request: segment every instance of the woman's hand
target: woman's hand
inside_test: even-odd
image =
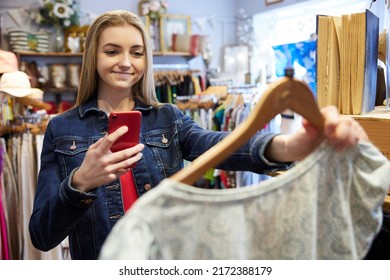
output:
[[[317,128],[310,124],[307,120],[303,119],[302,124],[302,128],[295,133],[290,135],[279,135],[275,137],[268,146],[265,154],[266,158],[271,161],[286,162],[300,160],[309,154],[325,139],[338,150],[342,150],[349,147],[357,145],[358,141],[363,140],[368,141],[369,139],[366,133],[359,123],[349,116],[339,115],[338,110],[335,106],[327,106],[320,110],[324,118],[324,127],[323,131],[319,131]]]
[[[120,151],[114,153],[110,151],[111,145],[120,137],[127,132],[128,128],[124,126],[110,134],[105,136],[90,146],[88,150],[81,166],[73,175],[71,184],[75,188],[83,192],[87,192],[99,186],[110,182],[118,178],[129,170],[132,165],[139,161],[142,157],[143,144],[139,144],[131,148]]]
[[[342,150],[352,146],[356,146],[359,140],[369,141],[368,136],[364,130],[356,120],[349,116],[339,115],[338,110],[335,106],[327,106],[322,109],[321,112],[323,115],[325,120],[325,124],[323,133],[329,144],[333,146],[338,150]],[[310,126],[306,120],[304,120],[303,126],[306,127]]]

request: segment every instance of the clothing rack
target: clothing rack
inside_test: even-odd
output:
[[[273,117],[287,109],[291,109],[306,119],[320,130],[323,130],[324,120],[320,112],[310,89],[305,83],[293,78],[285,77],[269,85],[266,91],[248,118],[227,137],[222,141],[196,159],[192,163],[170,177],[172,179],[186,184],[191,185],[202,176],[209,169],[214,167],[242,145],[252,136],[266,125]]]
[[[214,96],[207,96],[196,95],[192,96],[177,96],[175,105],[181,110],[188,110],[202,109],[200,108],[207,109],[214,108],[218,101]]]
[[[14,97],[6,96],[2,101],[3,103],[0,109],[1,117],[2,115],[0,126],[0,136],[12,134],[18,134],[26,132],[29,132],[33,134],[42,134],[46,129],[47,121],[48,119],[46,111],[52,108],[50,104],[26,97]],[[35,113],[34,110],[38,110]]]
[[[206,90],[206,76],[201,69],[202,68],[197,68],[193,66],[189,63],[157,63],[153,65],[153,69],[154,73],[160,73],[160,76],[155,76],[156,84],[158,87],[168,81],[160,78],[166,76],[175,76],[179,75],[181,76],[186,75],[194,77],[199,79],[199,83],[200,91]],[[173,82],[173,84],[177,84],[179,81],[171,79],[167,82]],[[179,82],[183,81],[181,78]],[[198,92],[198,90],[195,91]]]
[[[156,84],[156,85],[160,85],[163,83],[167,82],[171,85],[174,85],[179,83],[182,82],[185,76],[192,76],[193,73],[194,72],[188,69],[174,69],[168,70],[164,69],[166,70],[159,70],[154,72],[154,77]]]

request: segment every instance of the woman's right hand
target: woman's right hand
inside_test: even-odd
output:
[[[105,136],[90,146],[82,163],[78,170],[73,175],[71,184],[73,188],[77,189],[82,192],[87,192],[92,190],[101,185],[106,184],[118,178],[129,170],[132,165],[139,161],[142,157],[143,144],[138,144],[134,147],[113,153],[110,150],[111,145],[120,137],[127,132],[128,128],[124,126],[118,129],[114,132]]]

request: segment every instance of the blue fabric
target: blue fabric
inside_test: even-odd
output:
[[[285,68],[290,67],[295,68],[295,77],[304,80],[310,87],[314,94],[316,94],[316,41],[301,41],[303,42],[292,43],[274,46],[272,47],[274,51],[276,60],[276,77],[283,77]],[[298,69],[298,65],[305,69],[304,73],[302,73],[302,69]]]
[[[91,101],[81,106],[70,110],[53,118],[48,124],[45,135],[41,157],[41,168],[39,174],[33,212],[30,221],[30,233],[33,244],[40,250],[49,250],[57,245],[68,236],[72,259],[96,259],[99,254],[102,244],[117,221],[124,215],[119,180],[103,185],[88,193],[79,192],[70,185],[72,175],[81,164],[90,145],[105,135],[108,127],[108,119],[106,113],[98,109],[96,95]],[[175,106],[171,104],[165,104],[158,108],[147,106],[136,100],[135,110],[142,111],[142,122],[140,142],[144,144],[143,157],[133,170],[134,179],[139,196],[143,195],[150,186],[155,187],[165,178],[169,177],[178,171],[183,167],[183,159],[191,161],[222,140],[228,133],[208,131],[203,129]],[[217,168],[233,170],[250,170],[259,173],[287,166],[282,164],[270,163],[263,157],[264,149],[275,134],[269,133],[257,135]],[[163,135],[169,142],[162,143]]]

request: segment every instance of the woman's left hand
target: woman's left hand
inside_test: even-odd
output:
[[[350,116],[342,115],[338,114],[338,109],[334,106],[327,106],[320,110],[324,118],[324,127],[323,131],[320,131],[306,120],[303,119],[301,128],[296,132],[292,134],[275,136],[272,141],[267,147],[265,156],[271,161],[286,162],[300,160],[309,154],[325,139],[339,151],[355,145],[361,140],[370,141],[366,133],[359,123]]]
[[[344,115],[339,115],[338,110],[335,106],[327,106],[322,109],[321,112],[324,118],[324,128],[322,133],[314,128],[307,120],[303,119],[303,126],[305,130],[309,133],[314,130],[314,138],[318,138],[322,136],[326,138],[329,144],[333,146],[338,150],[343,150],[351,146],[355,146],[361,140],[368,141],[369,139],[366,133],[359,123],[350,116]]]

